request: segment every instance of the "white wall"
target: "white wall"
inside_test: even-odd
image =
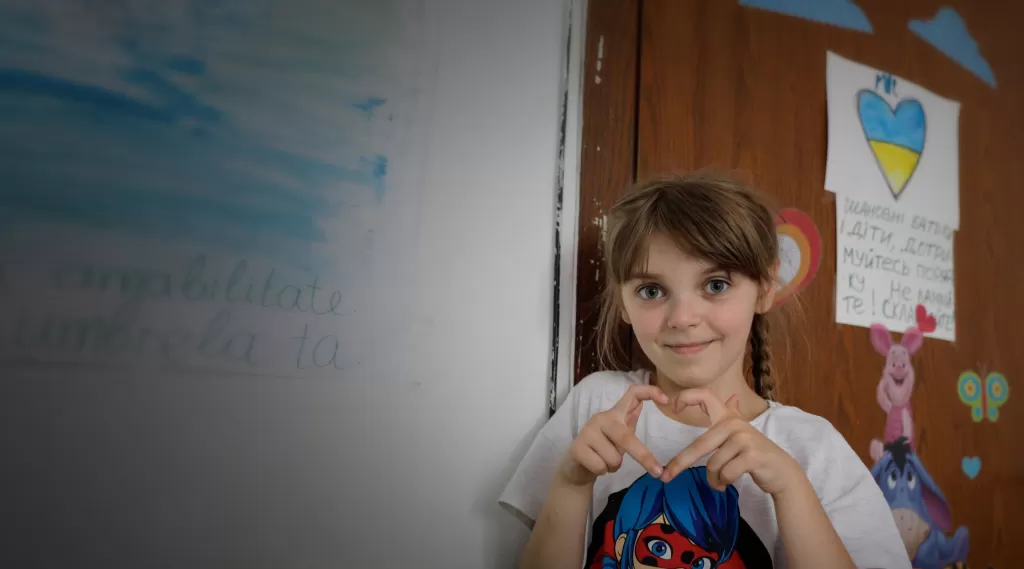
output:
[[[328,381],[150,375],[116,369],[6,369],[0,377],[0,449],[5,465],[0,471],[1,565],[22,567],[315,568],[397,567],[512,568],[527,532],[496,505],[496,497],[539,426],[546,420],[552,313],[554,210],[566,18],[566,3],[552,0],[436,0],[441,27],[439,73],[431,119],[420,222],[418,279],[404,288],[419,301],[404,323],[414,339],[412,346],[382,346],[376,357],[395,361],[396,382],[373,385]]]
[[[408,504],[409,528],[421,545],[400,545],[406,560],[432,567],[512,567],[526,533],[519,524],[496,506],[496,497],[546,415],[551,336],[555,183],[557,174],[558,135],[565,43],[565,2],[535,0],[515,2],[458,0],[445,2],[452,12],[441,33],[443,40],[428,163],[420,245],[419,311],[414,322],[421,340],[407,361],[408,373],[424,383],[395,402],[396,412],[405,417],[394,422],[392,443],[379,445],[378,463],[415,470],[396,477],[410,485],[384,501]],[[476,560],[463,558],[470,551],[478,552]],[[379,558],[368,551],[365,560]]]

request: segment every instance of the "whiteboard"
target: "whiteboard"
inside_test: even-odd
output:
[[[433,32],[419,0],[195,0],[104,2],[1,0],[0,9],[0,169],[5,179],[0,195],[0,360],[34,366],[69,364],[286,378],[336,378],[350,380],[389,377],[370,356],[393,335],[394,323],[407,311],[410,295],[402,293],[413,269],[424,127],[434,72]]]
[[[173,27],[142,18],[171,4],[94,0],[75,12],[74,2],[40,0],[57,13],[26,11],[31,5],[0,0],[0,113],[25,93],[8,82],[11,65],[48,65],[37,36],[14,35],[42,22],[63,41],[101,26],[88,11],[130,10],[145,32],[134,40],[203,54],[228,52],[234,65],[254,65],[253,54],[297,62],[295,52],[341,43],[325,61],[351,72],[335,83],[309,77],[289,108],[282,101],[287,85],[232,100],[262,106],[241,111],[264,140],[314,153],[328,136],[304,143],[320,124],[342,124],[363,149],[346,154],[341,143],[323,155],[358,172],[358,156],[387,155],[386,190],[378,203],[355,181],[337,185],[337,211],[317,211],[316,223],[326,231],[361,224],[351,239],[317,247],[253,233],[226,246],[199,241],[198,229],[175,240],[114,227],[36,215],[32,223],[9,225],[31,213],[30,194],[0,183],[0,259],[5,276],[0,298],[0,500],[4,509],[0,566],[19,567],[249,569],[430,566],[512,569],[527,535],[525,526],[498,506],[497,497],[547,416],[552,354],[552,293],[561,114],[565,94],[567,2],[544,0],[305,1],[298,3],[255,1],[264,26],[333,31],[338,37],[305,37],[288,48],[270,46],[275,35],[261,29],[243,49],[208,29],[171,40],[161,35]],[[188,292],[230,277],[241,258],[260,295],[267,265],[276,268],[273,283],[305,285],[318,273],[317,310],[329,309],[332,291],[341,290],[352,312],[336,319],[335,335],[353,343],[336,360],[323,368],[296,369],[297,343],[284,342],[261,366],[202,355],[168,362],[164,356],[65,352],[37,347],[31,352],[11,344],[17,318],[79,311],[93,318],[117,316],[118,297],[30,286],[45,283],[57,261],[172,270],[178,280],[199,251],[207,255],[202,279],[192,278]],[[163,305],[147,298],[148,317],[132,321],[160,329],[186,325],[201,332],[216,313],[229,308],[236,325],[245,313],[229,301],[180,301]],[[124,30],[111,48],[63,48],[75,64],[63,71],[99,79],[83,62],[93,58],[117,60],[101,89],[159,103],[148,90],[125,84]],[[335,319],[255,306],[249,314],[256,331],[289,339],[307,323],[325,327]],[[220,102],[234,91],[176,75],[180,89]],[[164,182],[193,190],[183,157],[191,147],[181,146]],[[575,185],[566,182],[562,220],[565,243],[576,231],[564,229],[575,215]],[[304,123],[295,109],[329,104],[338,107]],[[559,269],[569,276],[572,255],[565,245]],[[21,163],[8,159],[2,166],[7,183]],[[294,63],[288,73],[319,71],[324,67]],[[248,282],[236,276],[232,299],[247,291]],[[171,16],[184,18],[210,4],[196,4]],[[354,195],[365,201],[342,209],[341,197]],[[469,460],[437,460],[448,448]],[[389,102],[372,108],[379,84]],[[225,22],[241,19],[216,3]],[[127,162],[126,152],[107,156],[108,162]],[[573,352],[567,343],[558,351],[560,360]],[[41,96],[38,105],[67,104]],[[277,123],[286,110],[292,129]],[[577,156],[567,136],[565,156]],[[238,162],[219,160],[233,174]],[[41,175],[62,156],[53,153]]]

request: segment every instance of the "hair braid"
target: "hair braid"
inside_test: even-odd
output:
[[[751,355],[751,374],[753,378],[753,389],[760,396],[768,400],[773,400],[774,396],[775,379],[773,374],[772,357],[769,338],[769,325],[768,318],[762,314],[755,314],[750,335]]]

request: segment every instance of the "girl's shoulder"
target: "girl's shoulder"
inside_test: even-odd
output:
[[[836,466],[853,461],[861,462],[839,430],[828,419],[803,410],[798,407],[773,402],[770,409],[763,415],[764,419],[760,429],[767,437],[784,449],[806,468],[811,468],[815,465],[832,463]]]
[[[635,370],[633,371],[603,371],[595,372],[585,377],[571,389],[569,396],[571,406],[577,419],[581,424],[597,413],[609,409],[615,405],[632,385],[644,385],[649,382],[650,374],[645,370]]]
[[[826,418],[806,411],[796,406],[784,404],[776,401],[771,401],[769,410],[764,414],[766,427],[770,427],[782,432],[799,432],[809,428],[834,429],[833,424]]]
[[[574,395],[583,400],[591,399],[610,400],[613,406],[626,392],[632,385],[649,385],[651,373],[643,369],[628,371],[620,371],[610,370],[594,372],[582,379],[573,389]]]
[[[650,373],[642,369],[630,371],[620,371],[610,370],[594,372],[583,378],[573,389],[578,391],[582,394],[600,394],[611,393],[621,397],[631,385],[644,385],[648,383],[650,378]]]

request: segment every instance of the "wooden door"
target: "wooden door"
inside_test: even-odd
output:
[[[874,29],[871,35],[743,6],[732,0],[590,0],[588,27],[580,211],[580,251],[578,260],[576,381],[598,368],[593,343],[596,295],[603,280],[599,242],[602,216],[630,181],[663,173],[712,168],[735,172],[770,194],[779,206],[799,208],[812,217],[822,235],[824,255],[817,277],[801,295],[802,315],[786,330],[777,331],[776,345],[787,339],[791,349],[779,359],[781,401],[829,419],[870,466],[869,440],[880,437],[886,419],[874,395],[885,359],[873,350],[868,329],[835,324],[835,196],[824,190],[827,123],[825,81],[826,50],[890,72],[960,103],[960,228],[954,240],[957,342],[928,339],[912,361],[918,378],[913,397],[919,457],[947,497],[954,525],[970,528],[969,567],[1009,568],[1019,564],[1012,537],[1024,536],[1024,419],[1021,405],[1024,362],[1016,322],[1024,316],[1024,301],[1017,292],[1024,280],[1020,251],[1024,243],[1024,188],[1024,110],[1024,67],[1018,61],[1024,47],[1016,22],[1024,21],[1022,5],[992,0],[954,2],[998,77],[998,87],[992,88],[907,30],[910,19],[931,19],[942,4],[934,0],[859,0]],[[966,369],[1002,371],[1013,390],[998,422],[974,423],[956,392],[957,376]],[[973,481],[961,469],[963,457],[981,456],[982,469]]]

